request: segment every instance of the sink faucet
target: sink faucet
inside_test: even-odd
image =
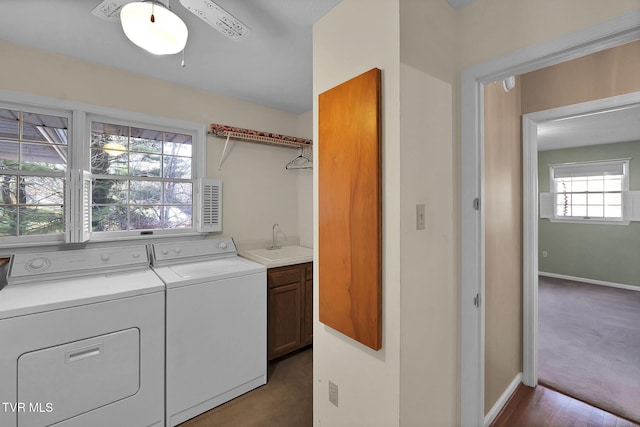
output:
[[[276,244],[277,242],[277,232],[279,229],[279,224],[274,224],[272,228],[272,245],[266,248],[270,250],[280,249],[281,247]]]

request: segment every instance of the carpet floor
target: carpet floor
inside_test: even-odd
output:
[[[268,380],[267,384],[234,399],[180,425],[179,427],[298,427],[312,426],[312,390],[313,382],[312,378],[313,360],[312,349],[307,349],[270,363]]]
[[[540,276],[539,282],[538,376],[540,383],[612,413],[640,423],[640,292]]]

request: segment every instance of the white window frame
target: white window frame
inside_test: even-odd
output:
[[[572,223],[606,224],[619,225],[627,225],[631,222],[627,217],[626,201],[629,190],[629,159],[613,159],[615,160],[592,161],[552,164],[549,165],[549,190],[552,195],[553,205],[553,213],[548,219],[553,222]],[[560,170],[571,171],[571,169],[582,170],[586,169],[593,170],[601,169],[604,175],[606,170],[613,166],[621,166],[623,171],[622,178],[621,201],[621,218],[603,218],[599,217],[595,218],[566,217],[557,215],[556,208],[556,196],[557,198],[555,170]]]
[[[69,173],[71,168],[71,142],[73,138],[73,113],[69,110],[33,105],[10,101],[0,101],[0,108],[29,113],[42,114],[63,117],[68,120],[67,147],[67,153],[68,157],[66,170],[63,175],[64,185],[64,189],[63,212],[65,224],[65,229],[59,234],[46,235],[4,236],[0,237],[0,246],[13,246],[17,244],[26,246],[47,243],[61,243],[65,242],[65,231],[67,226],[69,215],[67,198]],[[58,176],[58,173],[52,173],[40,172],[35,175],[42,176]],[[30,175],[20,173],[14,174],[2,173],[2,175]]]
[[[159,237],[202,235],[206,233],[199,232],[202,213],[200,182],[205,178],[206,140],[206,125],[198,123],[76,102],[27,94],[0,89],[0,107],[32,112],[57,115],[67,117],[69,121],[68,142],[68,157],[64,206],[65,218],[65,231],[60,235],[0,237],[0,247],[13,247],[68,243],[83,241],[102,241],[144,239]],[[91,233],[80,240],[71,231],[75,230],[82,221],[82,204],[75,194],[82,193],[77,187],[82,182],[70,178],[78,175],[83,170],[90,171],[90,123],[91,119],[145,128],[159,129],[192,135],[192,151],[193,217],[192,228],[186,229],[146,230]],[[141,233],[153,230],[153,234]]]
[[[198,130],[193,128],[183,127],[168,126],[165,120],[152,122],[136,120],[115,118],[111,116],[94,114],[87,114],[85,127],[89,139],[90,137],[91,122],[97,122],[110,123],[118,125],[171,132],[189,135],[192,137],[192,162],[191,177],[190,181],[192,185],[192,228],[172,229],[132,230],[101,232],[91,232],[91,241],[111,240],[121,238],[129,238],[138,236],[147,238],[153,236],[158,236],[165,237],[175,235],[180,236],[191,235],[197,232],[199,222],[200,202],[198,183],[201,176],[196,175],[196,160],[200,154],[196,147],[196,141],[198,141]],[[88,144],[83,144],[88,151],[84,155],[84,160],[86,163],[81,167],[89,172],[91,170],[90,159],[90,148]]]

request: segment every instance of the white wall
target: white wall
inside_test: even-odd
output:
[[[20,46],[0,40],[0,55],[2,62],[0,69],[0,88],[7,90],[166,117],[205,124],[218,123],[297,136],[301,120],[297,115],[165,82],[39,50]],[[216,137],[207,137],[207,176],[223,179],[223,234],[235,237],[237,241],[250,240],[270,240],[272,223],[280,223],[284,235],[297,244],[299,214],[298,203],[299,187],[298,176],[285,170],[284,166],[298,154],[296,150],[236,141],[219,171],[218,166],[224,140]]]
[[[400,257],[399,181],[400,177],[399,120],[399,8],[397,0],[345,0],[314,25],[314,110],[317,111],[317,95],[376,66],[382,70],[383,162],[383,221],[382,350],[374,351],[318,322],[318,292],[314,291],[314,426],[345,426],[390,427],[399,425],[399,405]],[[328,380],[339,386],[339,408],[328,402]],[[317,113],[314,119],[314,134],[317,141]],[[317,179],[314,188],[314,202],[318,200]],[[316,271],[316,283],[323,281]],[[313,214],[318,215],[317,202]]]
[[[295,172],[298,174],[298,221],[300,240],[301,245],[307,247],[314,247],[313,230],[313,170],[300,170]],[[313,109],[300,115],[298,119],[298,136],[306,138],[313,139]],[[312,150],[306,150],[304,155],[313,160],[313,155]]]

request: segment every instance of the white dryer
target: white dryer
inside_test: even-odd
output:
[[[0,292],[0,425],[4,427],[97,427],[128,426],[135,427],[162,426],[164,422],[164,285],[151,270],[146,245],[20,254],[13,255],[9,264],[5,267],[7,284]]]
[[[152,267],[166,284],[166,426],[174,426],[183,422],[266,383],[267,375],[266,337],[267,329],[267,311],[266,267],[238,256],[235,245],[231,237],[184,242],[161,243],[152,245]]]

